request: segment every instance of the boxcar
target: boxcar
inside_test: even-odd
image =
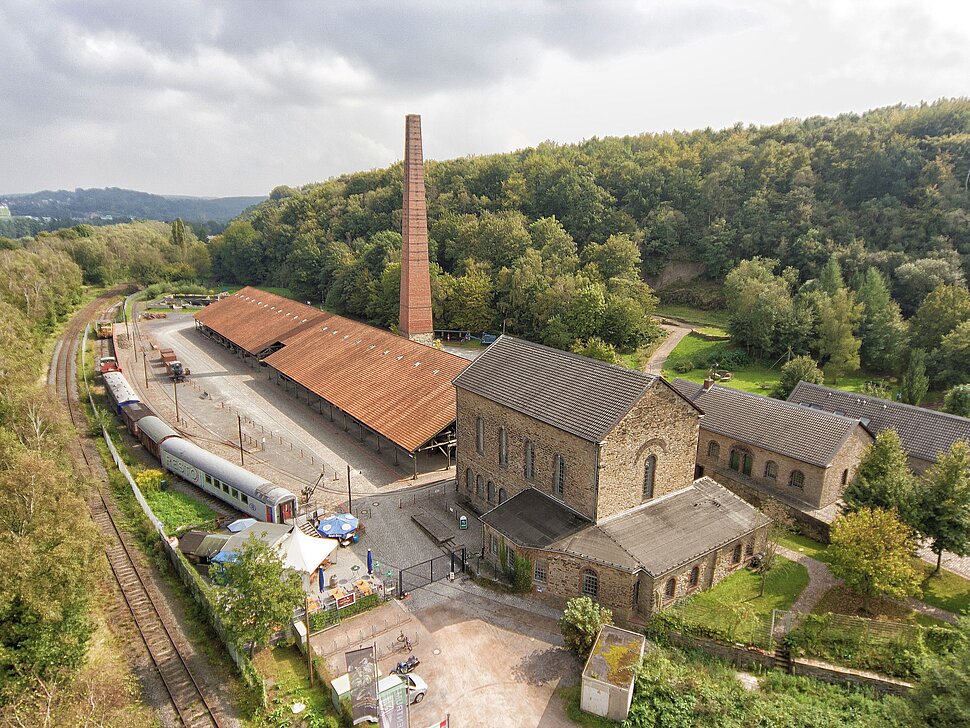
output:
[[[179,433],[158,417],[153,415],[149,415],[138,421],[139,439],[143,446],[157,458],[161,461],[159,445],[169,438],[180,438]]]
[[[148,416],[154,416],[154,412],[145,404],[141,402],[137,402],[122,407],[121,415],[126,427],[133,436],[138,437],[138,421]]]

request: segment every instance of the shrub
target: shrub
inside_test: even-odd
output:
[[[164,473],[156,469],[148,469],[138,472],[134,477],[136,483],[143,494],[151,493],[160,491],[162,482],[164,479]]]
[[[946,395],[943,408],[945,412],[963,417],[970,417],[970,384],[961,384],[953,387]]]
[[[581,659],[585,659],[591,650],[601,627],[606,624],[612,624],[612,612],[598,604],[588,597],[583,596],[571,599],[567,602],[563,615],[559,621],[560,630],[567,646]]]
[[[817,384],[824,384],[824,375],[813,358],[806,356],[799,356],[792,359],[780,368],[781,375],[780,380],[773,393],[776,398],[785,399],[800,381]]]
[[[670,366],[675,372],[683,374],[687,373],[695,369],[694,363],[688,359],[679,359],[671,363]]]

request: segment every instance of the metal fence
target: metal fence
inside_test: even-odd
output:
[[[406,593],[449,577],[453,574],[464,573],[467,565],[466,550],[463,548],[399,570],[398,577],[398,593],[402,595]]]

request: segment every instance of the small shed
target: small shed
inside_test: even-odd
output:
[[[646,641],[643,635],[605,624],[601,629],[582,673],[581,709],[586,712],[620,722],[627,718],[632,701],[636,669],[643,656]]]

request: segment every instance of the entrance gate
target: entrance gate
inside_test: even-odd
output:
[[[463,546],[459,551],[454,551],[402,569],[398,572],[398,594],[402,596],[406,593],[425,586],[448,577],[452,573],[466,573],[466,550]]]

